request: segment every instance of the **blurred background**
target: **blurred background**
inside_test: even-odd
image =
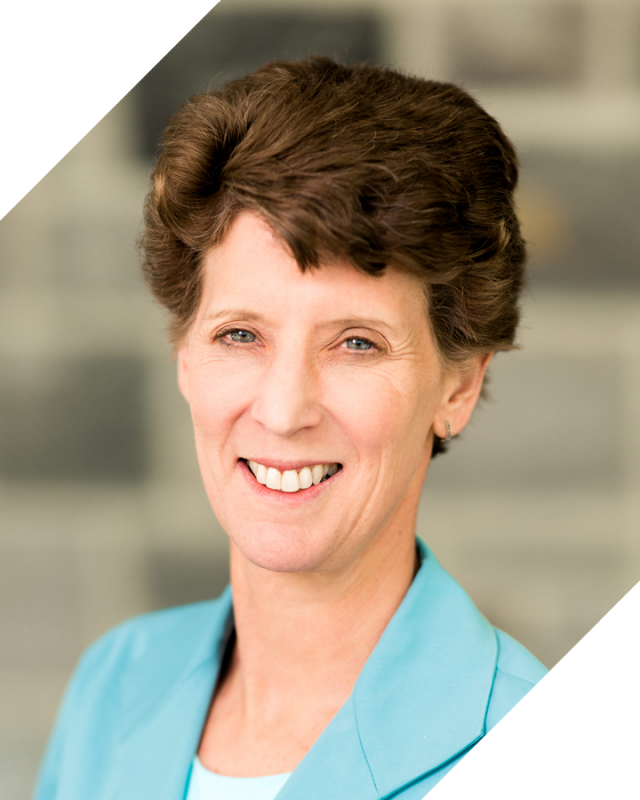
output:
[[[351,62],[370,61],[465,85],[503,125],[519,150],[523,167],[519,203],[531,255],[520,351],[497,356],[491,369],[490,395],[450,453],[432,464],[420,510],[419,532],[492,622],[522,641],[550,668],[640,579],[640,24],[639,0],[223,0],[0,224],[0,798],[27,800],[64,685],[82,649],[109,627],[136,613],[217,595],[227,582],[226,537],[210,511],[197,468],[187,407],[177,391],[162,312],[148,298],[139,276],[134,242],[140,228],[142,202],[158,139],[168,116],[185,98],[274,59],[321,53]]]

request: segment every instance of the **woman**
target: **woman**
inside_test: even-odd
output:
[[[497,124],[461,89],[372,67],[347,67],[316,57],[305,62],[270,64],[243,79],[192,99],[171,119],[151,182],[143,243],[146,276],[153,292],[170,312],[180,388],[191,409],[200,466],[208,498],[231,543],[231,587],[218,600],[146,615],[110,631],[85,654],[70,685],[41,772],[37,800],[215,798],[421,798],[541,677],[545,670],[525,649],[489,624],[415,534],[417,506],[430,459],[464,428],[477,401],[492,353],[513,347],[524,251],[512,202],[517,176],[516,154]]]

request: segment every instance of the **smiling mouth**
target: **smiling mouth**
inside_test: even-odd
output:
[[[272,467],[267,467],[257,462],[242,458],[239,460],[245,462],[258,482],[273,490],[290,493],[302,491],[327,480],[343,468],[339,463],[318,464],[306,466],[299,470],[287,470],[282,472]]]

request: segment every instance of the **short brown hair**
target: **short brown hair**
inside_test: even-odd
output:
[[[460,363],[475,355],[512,348],[519,317],[518,296],[522,286],[525,251],[512,199],[519,172],[514,148],[495,120],[459,86],[407,76],[391,69],[367,65],[346,66],[320,56],[303,61],[269,63],[251,74],[189,99],[168,122],[145,207],[145,230],[141,240],[144,275],[154,295],[171,313],[171,338],[175,345],[187,333],[201,296],[201,265],[204,254],[220,241],[241,210],[258,211],[287,246],[302,270],[336,258],[345,258],[369,275],[381,274],[388,265],[419,276],[424,282],[433,334],[444,364]]]

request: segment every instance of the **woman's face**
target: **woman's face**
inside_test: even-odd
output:
[[[179,385],[190,405],[201,472],[213,510],[236,547],[252,564],[275,571],[328,571],[346,568],[402,518],[414,515],[432,444],[432,429],[443,436],[445,418],[456,434],[465,425],[477,398],[485,365],[481,361],[465,376],[443,371],[434,344],[418,279],[392,270],[374,279],[345,262],[328,264],[304,274],[261,217],[245,211],[236,219],[222,243],[210,250],[204,261],[203,297],[194,322],[179,352]],[[330,465],[329,476],[317,484],[323,465]]]

